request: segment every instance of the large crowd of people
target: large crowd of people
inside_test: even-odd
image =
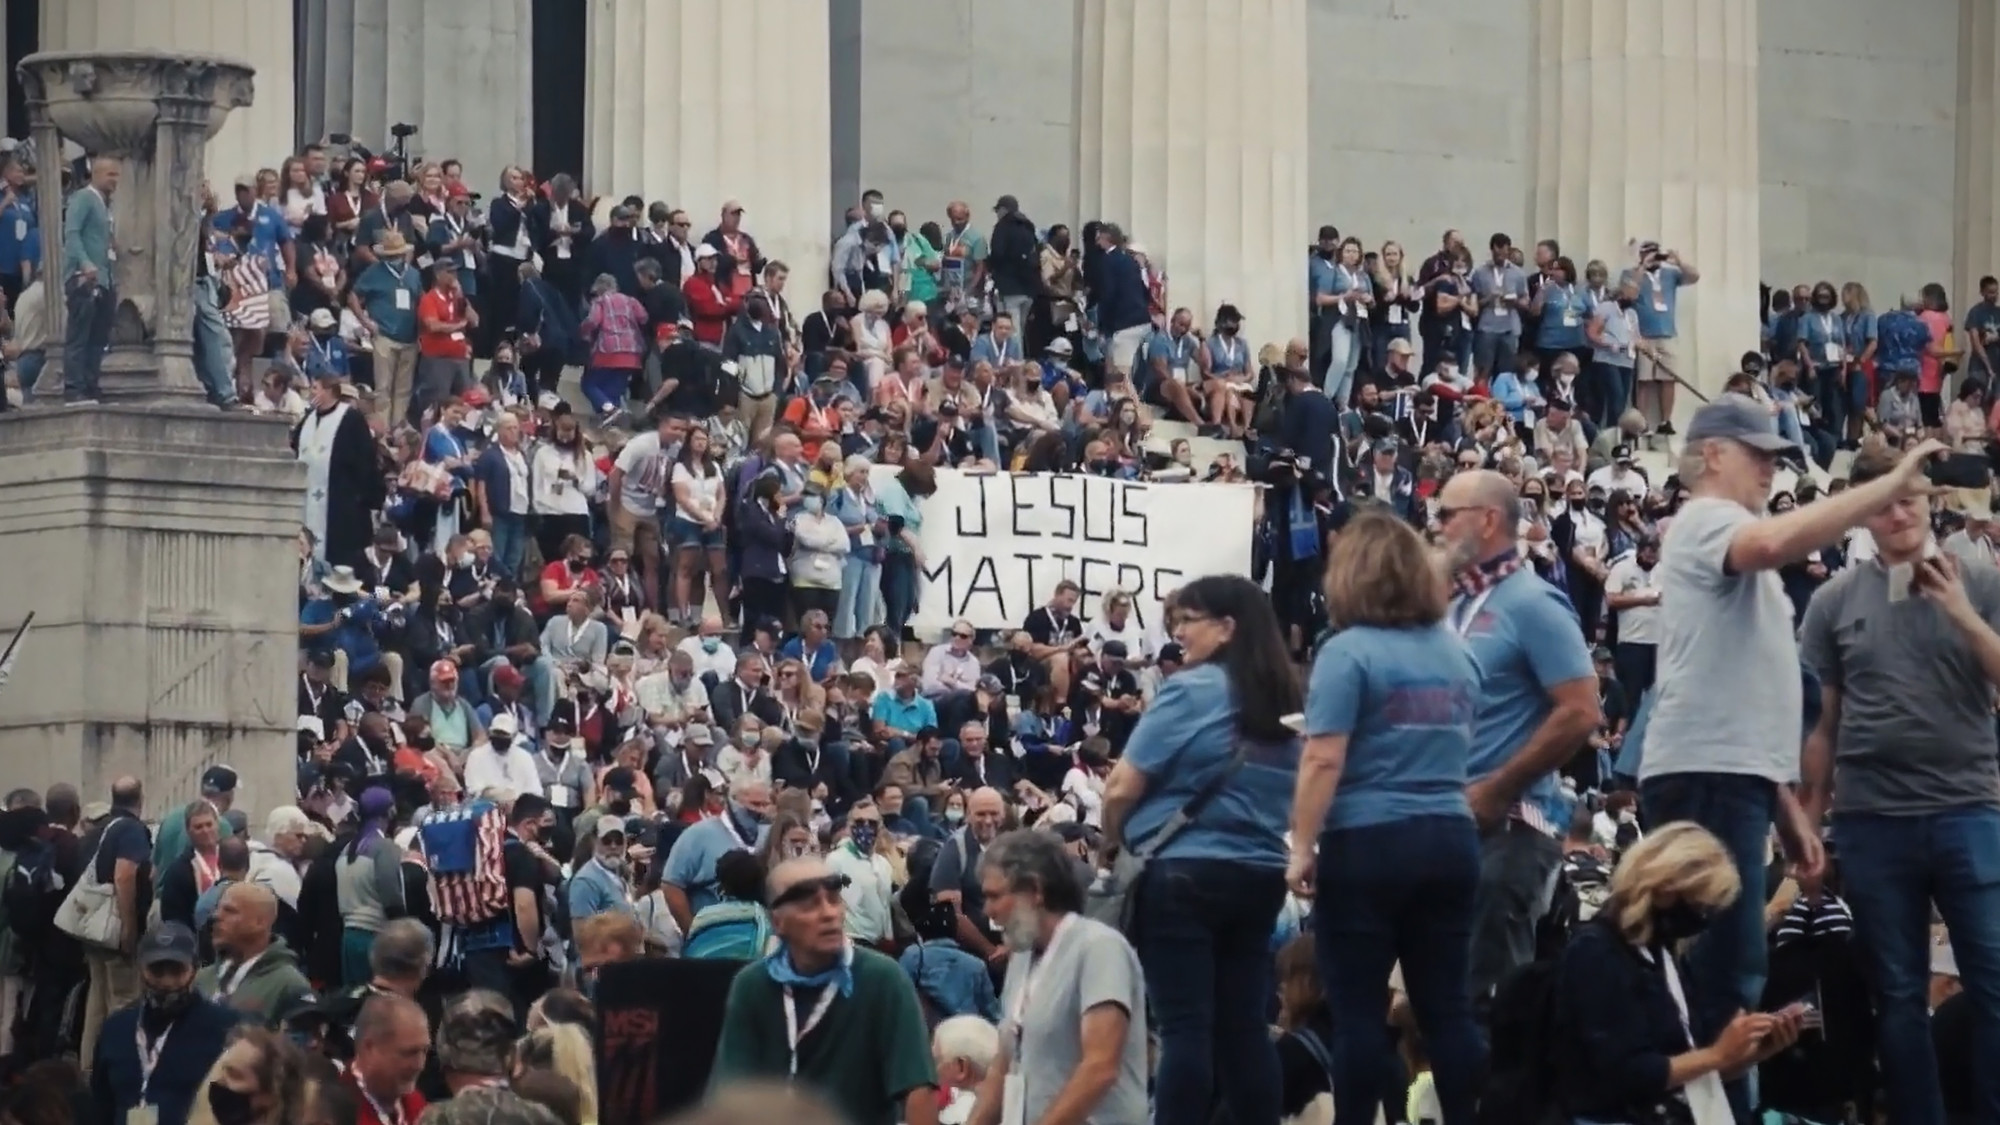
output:
[[[453,161],[400,166],[316,144],[209,197],[198,272],[198,369],[215,406],[289,416],[308,486],[300,523],[297,794],[252,822],[225,764],[204,771],[197,800],[158,807],[127,777],[98,805],[69,787],[8,793],[0,819],[0,1112],[16,1123],[626,1125],[630,1090],[606,1088],[600,1039],[634,963],[713,964],[728,980],[722,1005],[649,997],[686,1034],[696,1119],[1071,1125],[1336,1122],[2000,1122],[2000,1077],[1971,1063],[2000,1049],[2000,914],[1987,869],[2000,853],[2000,598],[1986,408],[2000,354],[2000,284],[1955,328],[1939,286],[1878,319],[1860,285],[1771,292],[1764,340],[1676,434],[1675,307],[1697,266],[1651,241],[1586,262],[1496,233],[1477,263],[1457,230],[1422,264],[1323,227],[1307,254],[1309,334],[1256,347],[1241,310],[1176,308],[1169,280],[1115,223],[1038,227],[1013,198],[916,222],[871,191],[851,210],[804,317],[736,202],[698,239],[688,210],[507,169],[484,212]],[[952,470],[1238,483],[1257,495],[1250,573],[1191,577],[1146,621],[1132,589],[1090,597],[1066,574],[1018,624],[920,635],[926,502]],[[31,153],[0,160],[1,285],[14,316],[0,351],[29,403],[46,347],[62,346],[63,401],[90,405],[114,299],[115,160],[75,168],[59,271],[67,339],[43,339]]]

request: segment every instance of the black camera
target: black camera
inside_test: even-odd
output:
[[[391,135],[396,138],[406,138],[415,134],[419,131],[417,126],[406,123],[396,123],[391,126]]]
[[[350,134],[342,132],[335,133],[330,133],[327,138],[329,144],[333,145],[342,146],[351,145],[354,141]]]

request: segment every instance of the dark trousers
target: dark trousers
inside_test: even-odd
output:
[[[72,279],[65,284],[66,323],[63,355],[64,401],[71,402],[97,399],[100,394],[100,375],[104,356],[110,342],[112,325],[117,303],[116,292],[110,285]]]
[[[1216,860],[1162,860],[1149,864],[1138,890],[1136,945],[1160,1036],[1156,1086],[1156,1125],[1208,1125],[1219,1100],[1235,1125],[1276,1125],[1282,1115],[1279,1061],[1267,1028],[1267,1003],[1273,989],[1271,938],[1286,893],[1281,870]]]
[[[1317,960],[1333,1020],[1332,1073],[1336,1122],[1371,1122],[1386,1100],[1401,1100],[1404,1090],[1383,1088],[1396,1051],[1387,1024],[1389,973],[1399,962],[1409,1002],[1430,1053],[1442,1113],[1446,1122],[1471,1122],[1487,1046],[1473,1018],[1469,978],[1474,896],[1480,884],[1480,844],[1471,818],[1438,816],[1326,832],[1319,843],[1317,888],[1313,905]]]
[[[1508,975],[1534,959],[1536,928],[1551,902],[1555,874],[1562,858],[1559,842],[1518,821],[1511,821],[1480,839],[1480,870],[1472,920],[1471,985],[1474,994],[1483,998],[1492,994]]]
[[[766,619],[782,619],[786,606],[786,586],[782,580],[746,577],[741,582],[741,620],[740,643],[747,646],[753,640],[757,623]]]
[[[1625,690],[1627,699],[1636,703],[1654,683],[1657,659],[1657,646],[1653,644],[1621,642],[1614,649],[1614,667],[1617,680]]]
[[[1708,1027],[1724,1027],[1738,1011],[1758,1011],[1769,966],[1763,912],[1767,897],[1765,853],[1777,806],[1776,784],[1766,779],[1744,774],[1690,773],[1651,777],[1640,783],[1641,808],[1649,831],[1672,821],[1688,820],[1716,835],[1737,866],[1742,888],[1734,903],[1719,914],[1695,943],[1687,958],[1691,972],[1689,1008],[1705,1012]],[[1750,1120],[1751,1095],[1747,1078],[1724,1083],[1739,1122]]]
[[[549,975],[547,967],[540,961],[518,968],[508,964],[509,950],[503,948],[468,952],[463,955],[463,970],[468,988],[489,990],[507,998],[514,1007],[516,1022],[524,1022],[529,1008],[549,989]]]

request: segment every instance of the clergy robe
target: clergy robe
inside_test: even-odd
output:
[[[376,455],[375,443],[364,414],[343,401],[329,411],[310,411],[293,435],[293,446],[308,471],[304,523],[318,539],[317,554],[330,565],[359,566],[373,537],[373,514],[385,501],[385,486]]]

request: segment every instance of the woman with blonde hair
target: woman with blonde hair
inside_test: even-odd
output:
[[[1390,969],[1400,961],[1413,1014],[1432,1050],[1444,1121],[1473,1121],[1485,1045],[1473,1020],[1469,983],[1473,904],[1481,867],[1479,837],[1464,793],[1480,673],[1462,638],[1445,622],[1449,587],[1420,535],[1399,519],[1371,512],[1353,520],[1334,541],[1326,562],[1325,592],[1329,619],[1337,630],[1315,656],[1305,703],[1303,731],[1306,737],[1293,802],[1288,880],[1296,894],[1313,897],[1319,970],[1333,1015],[1331,1057],[1337,1121],[1367,1121],[1404,1092],[1383,1082],[1393,1065],[1390,1040],[1382,1031]]]
[[[1421,292],[1405,268],[1406,254],[1400,243],[1392,240],[1383,243],[1372,276],[1377,300],[1370,310],[1370,370],[1380,372],[1386,369],[1388,346],[1391,339],[1408,339],[1421,305]]]
[[[851,322],[857,356],[866,367],[866,386],[878,387],[891,370],[890,359],[895,350],[893,343],[894,326],[887,316],[890,304],[888,295],[879,290],[867,290],[857,300],[858,314]]]
[[[1565,1113],[1579,1123],[1671,1120],[1703,1125],[1727,1125],[1736,1119],[1723,1083],[1795,1042],[1807,1009],[1800,1003],[1773,1014],[1740,1012],[1726,1026],[1716,1027],[1704,1012],[1690,1008],[1679,948],[1700,933],[1742,893],[1740,876],[1722,841],[1691,821],[1664,824],[1628,850],[1612,875],[1610,896],[1594,919],[1580,926],[1561,956],[1555,1003],[1557,1090]]]
[[[208,1071],[202,1095],[196,1099],[188,1115],[188,1125],[286,1125],[305,1120],[306,1108],[305,1056],[299,1047],[277,1032],[258,1026],[242,1025],[233,1032],[227,1046]]]
[[[581,1097],[580,1116],[583,1125],[596,1125],[598,1118],[597,1088],[592,1043],[584,1029],[574,1024],[553,1023],[534,1031],[521,1040],[515,1058],[516,1077],[534,1070],[543,1070],[557,1074],[574,1084]]]

